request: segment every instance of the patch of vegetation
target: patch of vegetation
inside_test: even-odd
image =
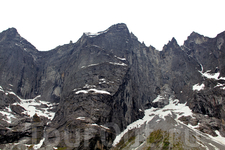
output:
[[[147,140],[147,143],[157,143],[161,141],[162,141],[163,137],[163,132],[160,128],[159,130],[153,131],[150,135]]]
[[[41,122],[41,120],[39,116],[35,113],[35,115],[33,117],[33,122]]]
[[[156,148],[162,147],[162,149],[168,149],[170,145],[169,138],[169,133],[165,131],[162,131],[160,128],[159,130],[153,131],[147,139],[147,144],[149,144],[151,148],[152,147],[158,147]]]
[[[134,144],[135,140],[135,136],[130,137],[127,141],[124,142],[124,140],[121,140],[120,144],[119,142],[117,146],[118,147],[117,150],[121,150],[131,144]]]
[[[66,147],[58,147],[57,150],[66,150],[68,148]]]
[[[124,138],[117,144],[116,148],[113,149],[115,150],[121,150],[129,145],[131,145],[135,143],[135,139],[136,139],[135,135],[133,131],[128,131],[127,135],[128,134],[129,135],[129,139],[127,140],[124,139]]]
[[[182,150],[183,148],[182,143],[179,141],[173,141],[173,143],[170,143],[169,136],[169,132],[165,131],[162,131],[161,129],[157,130],[156,130],[151,133],[147,139],[148,150],[153,149],[159,149],[166,150],[172,148],[179,149],[177,150]]]
[[[202,148],[198,146],[194,147],[191,147],[187,145],[186,144],[184,141],[185,140],[182,134],[178,132],[174,132],[164,131],[161,129],[157,129],[159,130],[154,130],[147,138],[145,142],[146,143],[142,145],[141,149],[146,150],[169,150],[167,149],[180,150],[187,149],[194,150],[198,150]],[[130,131],[128,135],[129,139],[124,139],[124,138],[118,143],[116,147],[111,149],[112,150],[124,150],[131,149],[131,147],[135,142],[136,137],[135,136],[134,132]],[[195,137],[192,135],[193,137],[191,138],[193,138],[190,142],[190,143],[194,143],[195,141]]]
[[[33,146],[35,145],[30,145],[28,148],[28,150],[29,150],[33,149]]]

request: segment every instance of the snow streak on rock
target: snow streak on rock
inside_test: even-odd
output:
[[[109,61],[110,64],[122,66],[127,66],[127,64],[123,63],[110,62]]]
[[[3,120],[10,124],[12,123],[12,119],[16,119],[16,118],[13,114],[11,109],[9,105],[7,108],[6,106],[5,110],[4,108],[2,112],[1,110],[0,113],[4,116],[6,117],[4,118],[3,119]]]
[[[126,59],[127,58],[122,58],[115,55],[114,57],[120,60],[125,61]]]
[[[35,150],[40,149],[43,144],[45,140],[45,138],[43,138],[39,143],[33,146],[33,147]]]

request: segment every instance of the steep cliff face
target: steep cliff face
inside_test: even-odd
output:
[[[27,138],[26,143],[38,147],[37,143],[46,148],[51,140],[50,145],[60,147],[83,149],[111,149],[114,140],[121,131],[125,131],[135,121],[147,115],[145,110],[151,110],[155,116],[159,116],[158,111],[167,112],[166,108],[174,103],[174,109],[178,106],[190,107],[195,116],[177,114],[173,109],[169,109],[177,118],[173,116],[162,123],[172,127],[171,123],[180,120],[184,123],[201,124],[200,131],[215,136],[217,130],[224,135],[224,84],[224,59],[225,49],[224,42],[225,36],[224,31],[215,38],[208,38],[193,32],[185,42],[183,46],[179,46],[174,38],[165,45],[162,51],[158,51],[153,46],[147,47],[144,43],[140,43],[135,35],[129,31],[125,24],[116,24],[103,31],[96,33],[84,33],[76,43],[71,43],[59,46],[52,50],[43,52],[39,51],[26,40],[20,36],[14,27],[0,33],[0,95],[2,120],[1,139],[5,139],[9,137],[14,137],[12,141],[2,140],[1,144],[13,142],[21,144],[22,138]],[[32,135],[34,126],[39,132],[34,143]],[[165,127],[154,128],[158,123],[150,120],[150,126],[155,129],[165,129]],[[23,130],[22,126],[26,126],[26,130]],[[208,115],[208,119],[203,116]],[[47,139],[44,135],[49,135]],[[142,125],[147,126],[144,122]]]
[[[193,32],[184,43],[183,49],[187,52],[187,54],[195,58],[203,67],[203,71],[211,70],[211,73],[215,73],[220,72],[220,76],[224,76],[224,52],[224,40],[225,32],[223,32],[217,35],[217,37],[213,38],[204,37],[204,36],[197,33]]]
[[[224,40],[225,36],[224,32],[219,34],[214,38],[208,38],[203,36],[196,33],[192,33],[184,43],[183,47],[186,53],[197,60],[201,66],[199,73],[202,75],[203,79],[201,82],[198,82],[197,86],[202,86],[201,90],[196,90],[190,97],[188,102],[190,107],[194,112],[210,116],[211,122],[207,118],[202,124],[201,131],[215,135],[215,129],[220,131],[221,134],[224,135],[224,110],[225,112],[224,105],[224,49]],[[217,119],[211,119],[215,117]]]

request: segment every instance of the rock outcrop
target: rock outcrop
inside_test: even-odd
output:
[[[179,103],[190,107],[195,116],[182,116],[178,119],[186,125],[190,124],[194,126],[200,124],[199,131],[209,134],[213,136],[217,136],[215,130],[219,131],[221,135],[225,135],[225,128],[224,123],[225,117],[224,113],[225,109],[224,95],[225,69],[225,47],[224,42],[225,36],[224,32],[213,38],[206,37],[194,32],[188,37],[183,46],[179,46],[174,38],[165,45],[161,51],[156,50],[153,46],[147,47],[144,43],[140,43],[133,33],[130,33],[126,25],[122,23],[111,26],[107,30],[94,34],[85,32],[77,42],[63,45],[49,51],[39,51],[31,44],[26,40],[20,36],[14,27],[0,33],[0,109],[8,113],[2,116],[1,127],[0,131],[2,135],[0,139],[7,139],[10,137],[11,141],[2,140],[3,147],[9,143],[18,143],[24,138],[31,138],[25,143],[34,148],[38,147],[37,143],[40,142],[42,147],[49,148],[49,141],[52,147],[59,147],[71,149],[108,149],[112,148],[113,141],[119,133],[126,129],[128,125],[141,118],[145,115],[145,110],[154,108],[161,109],[170,104],[171,100],[179,99]],[[35,106],[36,112],[54,112],[54,116],[35,114],[31,113],[22,105],[28,98]],[[36,143],[31,144],[33,129],[34,125],[36,130],[40,131]],[[18,123],[18,118],[22,120],[22,124],[27,126],[26,132],[21,132],[21,124]],[[16,123],[12,123],[12,117],[10,118],[8,114],[17,115]],[[169,124],[177,117],[173,117],[164,122]],[[13,124],[10,128],[5,128],[10,124]],[[36,122],[30,119],[31,117],[35,118]],[[18,132],[11,132],[18,128]],[[153,128],[160,130],[165,128]],[[44,135],[48,135],[48,140]],[[30,113],[35,116],[29,116]],[[42,97],[35,98],[40,95]]]

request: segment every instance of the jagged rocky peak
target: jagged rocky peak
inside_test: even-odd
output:
[[[190,36],[188,37],[188,41],[194,42],[196,44],[201,44],[206,42],[210,39],[209,38],[202,35],[196,32],[192,32]]]
[[[198,45],[208,42],[212,42],[213,40],[213,43],[215,39],[216,40],[216,44],[218,49],[221,49],[221,47],[224,43],[225,37],[225,31],[220,33],[214,38],[210,38],[206,36],[204,36],[196,32],[192,32],[188,38],[184,43],[184,45],[187,45],[188,43],[192,43],[194,42],[196,44],[200,44]]]
[[[83,44],[87,47],[98,47],[99,49],[107,51],[107,53],[110,52],[115,55],[119,57],[123,57],[124,55],[124,51],[128,51],[131,44],[134,40],[137,41],[137,39],[132,38],[132,34],[129,31],[126,25],[127,24],[121,23],[120,24],[116,24],[103,31],[97,33],[93,33],[87,32],[89,33],[84,33],[82,37],[80,38],[79,42]]]
[[[225,36],[225,32],[223,32],[219,34],[214,38],[210,38],[199,34],[195,32],[193,32],[184,43],[183,48],[186,53],[190,56],[195,58],[198,62],[200,64],[201,64],[204,71],[208,71],[211,73],[217,73],[218,71],[220,72],[220,76],[224,76],[225,74],[224,66],[222,62],[224,62],[224,54],[222,53],[221,52],[225,50],[224,42]]]
[[[172,41],[169,41],[167,45],[174,45],[179,46],[176,39],[174,37],[170,40]]]
[[[13,39],[17,37],[18,39],[20,36],[17,31],[16,28],[10,28],[4,31],[0,34],[0,42],[13,40]]]
[[[126,24],[122,23],[120,23],[118,24],[113,25],[109,28],[108,29],[108,33],[113,35],[122,37],[126,39],[126,38],[130,38],[130,36],[131,36],[128,28]]]
[[[122,23],[117,24],[113,25],[107,29],[106,30],[95,33],[90,32],[86,32],[83,34],[89,37],[95,37],[99,35],[101,35],[107,33],[112,33],[110,34],[119,32],[122,33],[120,32],[125,32],[129,33],[129,31],[126,24]]]
[[[37,52],[37,49],[32,44],[22,37],[21,37],[16,28],[12,27],[14,28],[10,28],[6,30],[1,33],[0,34],[0,44],[6,46],[11,46],[19,48],[24,50],[28,52]]]
[[[217,48],[220,50],[224,48],[225,46],[224,44],[225,40],[225,31],[217,35],[216,39],[217,39],[216,45],[217,43]]]
[[[124,23],[120,23],[118,24],[112,25],[109,29],[109,30],[114,31],[121,31],[119,32],[123,31],[127,31],[125,32],[129,31],[126,24]]]
[[[180,47],[177,42],[177,40],[173,37],[165,46],[164,44],[163,51],[169,51],[167,50],[172,51],[173,51],[177,49],[180,49]]]
[[[175,38],[171,39],[164,47],[162,51],[158,51],[152,46],[146,47],[144,43],[140,43],[135,35],[129,31],[124,22],[114,25],[103,31],[96,33],[86,33],[76,42],[57,47],[51,51],[31,53],[35,48],[18,34],[15,28],[8,29],[0,34],[0,132],[4,136],[0,136],[0,149],[10,143],[18,143],[22,142],[36,148],[46,148],[48,139],[54,141],[59,138],[59,142],[53,146],[59,149],[114,149],[111,144],[122,141],[115,139],[129,137],[128,142],[124,141],[125,145],[113,145],[118,147],[129,146],[125,149],[137,148],[135,149],[149,148],[148,144],[153,145],[157,142],[149,143],[150,138],[145,131],[146,128],[153,129],[153,132],[174,129],[182,130],[187,129],[202,136],[202,132],[214,136],[225,135],[224,117],[225,62],[224,33],[219,34],[216,38],[208,38],[194,32],[189,36],[183,47],[179,46]],[[197,139],[193,133],[193,138],[210,148],[209,142],[220,149],[224,149],[224,145],[216,143],[213,139]],[[37,143],[31,143],[33,131],[33,125],[38,125],[40,133],[37,137]],[[133,143],[132,139],[138,139],[141,145],[125,144],[129,142]],[[186,148],[180,137],[180,148]],[[79,130],[80,142],[76,140]],[[222,78],[218,79],[219,71]],[[24,142],[25,137],[30,141]],[[7,140],[15,138],[12,142]],[[133,137],[132,131],[136,133]],[[76,141],[76,144],[69,144]],[[216,75],[216,79],[211,77]],[[25,125],[27,130],[23,129]],[[60,137],[56,133],[60,133]],[[186,135],[181,133],[178,135]]]

